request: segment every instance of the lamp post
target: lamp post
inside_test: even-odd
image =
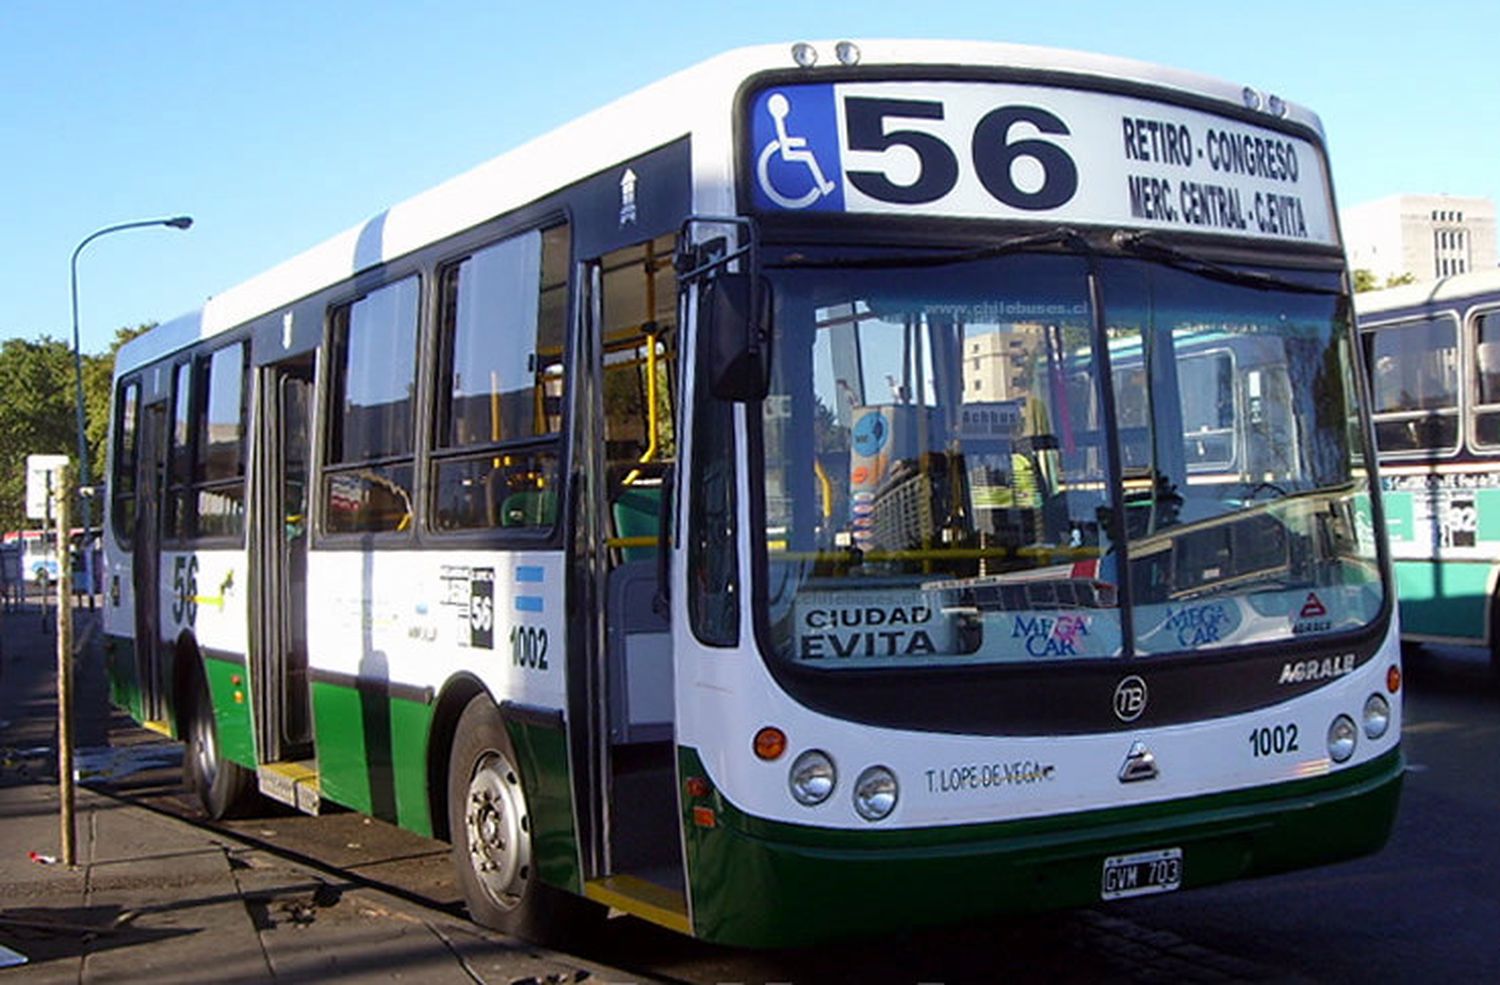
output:
[[[92,552],[88,548],[87,539],[92,523],[92,481],[87,443],[78,308],[77,268],[79,255],[88,244],[105,235],[131,229],[158,226],[165,226],[185,230],[194,223],[191,217],[183,215],[169,218],[136,221],[112,225],[95,231],[81,241],[73,252],[70,265],[70,279],[72,311],[73,356],[75,367],[75,392],[77,439],[79,466],[79,489],[82,499],[85,540],[83,547],[84,573],[86,590],[92,595],[94,585]],[[60,564],[70,563],[65,544],[58,545]]]

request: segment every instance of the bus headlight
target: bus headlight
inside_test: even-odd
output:
[[[1387,700],[1381,695],[1373,692],[1366,701],[1363,710],[1363,729],[1367,737],[1373,740],[1378,739],[1386,733],[1390,723],[1390,706]]]
[[[898,784],[894,775],[887,767],[873,766],[864,770],[856,781],[853,798],[856,812],[867,821],[880,821],[890,814],[898,801]]]
[[[1327,736],[1328,753],[1335,763],[1343,763],[1351,757],[1355,749],[1357,738],[1357,729],[1353,720],[1347,715],[1341,714],[1334,719],[1329,728]]]
[[[789,787],[795,800],[805,806],[813,806],[822,803],[831,795],[836,785],[836,769],[830,757],[820,750],[808,750],[797,757],[789,772]]]

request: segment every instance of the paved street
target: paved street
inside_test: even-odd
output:
[[[98,648],[87,651],[77,669],[77,861],[71,870],[60,857],[56,762],[55,637],[44,634],[34,606],[0,616],[0,957],[0,977],[8,982],[250,982],[281,981],[513,983],[618,982],[636,977],[490,933],[429,900],[390,892],[289,849],[198,824],[182,806],[181,747],[135,727],[107,706]],[[80,634],[88,632],[94,616],[83,612],[75,623]],[[157,809],[167,800],[178,804],[175,812]]]
[[[548,973],[590,969],[597,980],[770,981],[971,982],[1010,981],[1329,981],[1500,980],[1500,837],[1500,691],[1480,651],[1441,647],[1413,654],[1408,663],[1406,750],[1410,769],[1395,837],[1383,854],[1343,865],[1101,908],[795,951],[747,952],[706,946],[630,918],[613,919],[603,939],[573,957],[545,958]],[[356,955],[373,945],[357,933],[373,930],[388,948],[451,947],[454,940],[469,941],[486,955],[526,953],[463,921],[444,846],[345,811],[317,818],[276,810],[248,820],[208,826],[181,785],[175,759],[165,763],[95,754],[81,765],[113,774],[104,793],[85,793],[82,828],[97,840],[122,808],[151,816],[157,825],[188,822],[210,846],[207,855],[145,854],[160,873],[154,879],[137,858],[133,880],[115,884],[130,906],[157,913],[180,895],[191,901],[195,867],[229,867],[241,898],[227,912],[251,914],[245,928],[263,968],[301,914],[318,918],[344,973],[354,977],[393,977],[399,965],[373,969]],[[18,646],[50,646],[31,627],[7,621],[5,677],[4,784],[6,828],[56,840],[46,786],[24,785],[49,769],[46,756],[30,755],[53,741],[44,716],[18,714],[16,696],[33,685],[46,659],[17,659]],[[164,743],[103,711],[102,680],[94,668],[80,673],[81,746],[140,743],[135,752],[161,756]],[[31,906],[5,874],[31,845],[7,836],[0,943],[31,948],[41,963],[20,974],[38,982],[58,939],[4,920]],[[145,970],[155,952],[184,945],[171,933],[116,937],[93,946],[92,969]],[[526,980],[516,967],[497,961],[490,969],[459,973],[485,981]],[[357,904],[319,911],[311,899],[320,884]],[[201,898],[177,913],[206,933],[215,932]],[[279,967],[295,972],[294,951],[283,951]],[[43,815],[19,827],[17,808]],[[78,919],[98,919],[85,900]],[[106,869],[93,867],[96,896]],[[30,701],[45,706],[48,697],[31,689]],[[30,791],[24,808],[17,807],[17,789]],[[901,906],[899,887],[893,887],[891,906]]]

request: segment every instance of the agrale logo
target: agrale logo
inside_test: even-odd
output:
[[[1355,655],[1351,653],[1335,657],[1329,657],[1284,663],[1278,683],[1283,685],[1332,679],[1346,675],[1355,668]]]

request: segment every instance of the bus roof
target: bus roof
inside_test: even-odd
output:
[[[378,214],[371,219],[213,297],[199,309],[165,323],[123,346],[116,357],[116,373],[128,372],[189,345],[255,319],[348,278],[543,197],[559,189],[688,134],[699,134],[721,152],[707,156],[697,147],[693,156],[694,209],[709,215],[733,211],[732,101],[743,80],[757,72],[794,69],[790,43],[734,49],[670,76],[593,111]],[[1151,86],[1243,106],[1248,86],[1129,59],[1047,48],[991,42],[904,40],[859,40],[860,66],[1002,67],[1070,74]],[[1284,117],[1322,136],[1321,122],[1311,111],[1287,101]],[[812,42],[822,66],[838,66],[833,41]]]
[[[1488,297],[1492,299],[1500,298],[1500,268],[1456,275],[1445,278],[1356,294],[1354,298],[1356,312],[1361,318],[1407,310],[1418,310],[1439,306],[1463,308],[1466,301]]]

